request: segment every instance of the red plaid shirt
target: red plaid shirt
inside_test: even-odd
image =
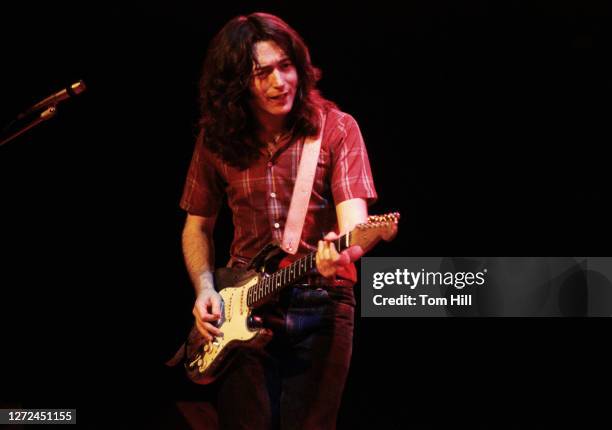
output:
[[[180,205],[188,213],[206,217],[214,215],[219,209],[225,192],[233,215],[234,236],[230,251],[231,259],[228,264],[245,263],[267,244],[273,241],[281,242],[303,146],[302,139],[284,142],[272,156],[262,156],[248,168],[242,171],[228,165],[207,149],[199,138],[195,148]],[[330,231],[337,231],[336,205],[348,199],[363,198],[370,204],[376,200],[377,196],[374,186],[367,152],[357,123],[351,115],[332,109],[327,115],[313,189],[298,251],[292,260],[315,250],[319,240]],[[356,278],[356,268],[352,265],[338,271],[337,275],[355,282]]]

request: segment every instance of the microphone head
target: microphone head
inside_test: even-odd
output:
[[[86,88],[86,87],[83,81],[81,80],[79,80],[79,81],[71,85],[70,89],[74,95],[77,95],[83,92]]]

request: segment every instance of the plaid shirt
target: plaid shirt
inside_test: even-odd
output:
[[[248,168],[241,171],[225,163],[205,148],[200,138],[195,148],[180,204],[188,213],[206,217],[216,214],[226,193],[233,216],[234,236],[230,251],[231,257],[229,264],[245,263],[267,244],[274,241],[281,242],[303,146],[302,139],[284,142],[271,156],[262,156]],[[297,255],[288,258],[292,260],[316,249],[318,241],[330,231],[337,231],[336,205],[348,199],[363,198],[370,204],[377,199],[366,149],[357,122],[349,115],[333,109],[327,115],[313,189]],[[356,282],[356,268],[352,265],[338,270],[337,276]]]

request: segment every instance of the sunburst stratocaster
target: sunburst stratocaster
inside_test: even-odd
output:
[[[246,269],[236,269],[222,268],[215,270],[215,285],[222,299],[223,307],[222,317],[216,325],[223,333],[223,337],[215,338],[211,342],[207,342],[194,325],[186,343],[186,356],[185,367],[189,378],[195,383],[206,384],[213,382],[228,365],[232,357],[241,348],[263,347],[272,337],[271,330],[261,327],[261,321],[253,314],[254,310],[268,302],[271,297],[313,271],[316,267],[315,252],[310,253],[287,266],[272,273],[266,273],[265,266],[269,258],[284,253],[277,245],[268,245],[257,255]],[[382,239],[388,241],[397,234],[398,212],[379,216],[369,216],[367,222],[356,226],[352,231],[333,242],[339,252],[357,244],[366,252]]]

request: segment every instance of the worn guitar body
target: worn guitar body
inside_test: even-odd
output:
[[[187,358],[185,365],[188,377],[194,382],[200,384],[208,384],[214,381],[228,366],[236,354],[243,348],[261,348],[272,339],[272,333],[269,329],[263,328],[259,319],[254,312],[282,290],[316,269],[316,252],[311,253],[295,261],[282,269],[276,270],[277,263],[285,253],[277,246],[272,244],[260,251],[246,269],[238,269],[222,268],[215,271],[215,285],[222,299],[222,316],[216,325],[224,335],[210,342],[205,340],[194,325],[185,344]],[[333,242],[339,253],[351,246],[360,246],[365,253],[382,239],[391,240],[397,232],[398,212],[380,216],[369,216],[368,222],[358,225],[350,232]]]
[[[192,381],[201,384],[207,384],[213,382],[230,364],[236,349],[243,348],[261,348],[272,339],[272,331],[261,327],[260,322],[247,302],[249,289],[257,285],[267,275],[263,264],[259,267],[252,267],[260,261],[265,261],[272,257],[276,257],[281,250],[272,244],[261,251],[247,269],[233,268],[220,268],[215,271],[215,285],[222,299],[223,306],[222,317],[216,326],[223,332],[223,337],[217,338],[212,342],[207,342],[202,336],[194,325],[189,335],[186,345],[186,352],[188,359],[186,366],[187,374]]]

